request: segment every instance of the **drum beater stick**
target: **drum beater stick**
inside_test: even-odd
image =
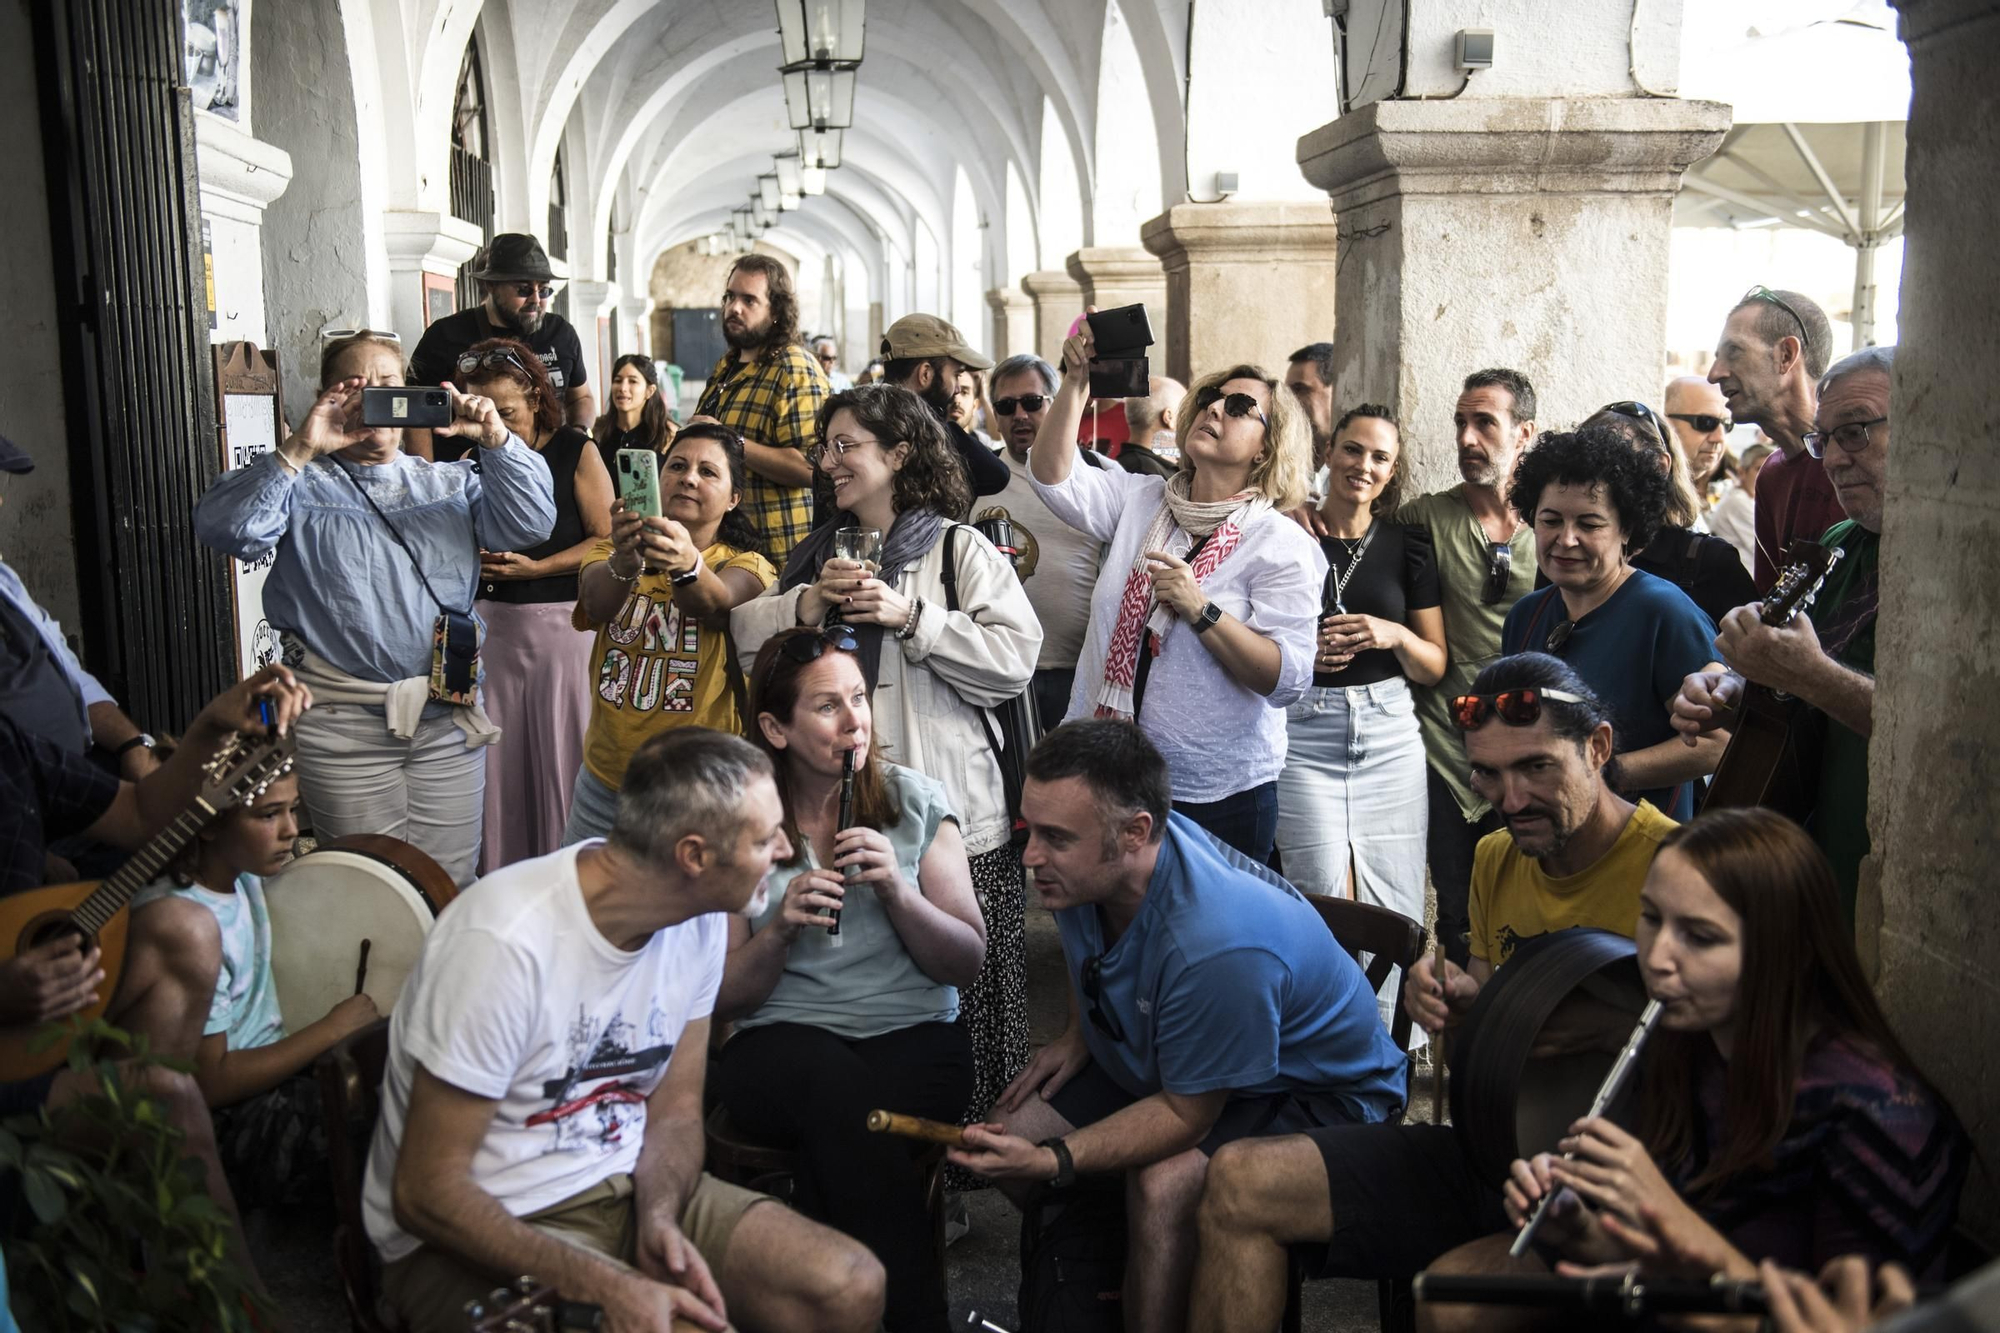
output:
[[[873,1132],[892,1134],[950,1146],[964,1146],[964,1127],[914,1116],[892,1113],[878,1109],[869,1112],[866,1119],[867,1128]]]
[[[1657,1025],[1663,1011],[1660,1000],[1650,1000],[1642,1013],[1638,1023],[1599,1089],[1585,1118],[1592,1119],[1602,1116],[1620,1093],[1635,1069],[1640,1050]],[[1517,1258],[1525,1254],[1552,1201],[1561,1190],[1558,1186],[1543,1196],[1510,1248],[1509,1256]],[[1570,1161],[1575,1153],[1563,1153],[1562,1160]]]
[[[1432,1039],[1432,1060],[1433,1064],[1432,1099],[1433,1125],[1444,1124],[1444,1106],[1446,1079],[1445,1047],[1445,1031],[1441,1029]],[[1441,989],[1445,989],[1445,976],[1446,954],[1442,941],[1434,941],[1433,959],[1435,976]]]
[[[356,973],[354,994],[358,996],[363,993],[366,981],[369,956],[372,946],[372,939],[365,938],[360,942],[358,964]]]

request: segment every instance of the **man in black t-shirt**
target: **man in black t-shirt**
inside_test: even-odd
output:
[[[570,322],[549,308],[554,275],[541,243],[530,234],[507,233],[496,236],[484,251],[472,276],[480,282],[486,297],[480,305],[454,313],[429,325],[410,358],[410,379],[413,384],[436,385],[459,375],[458,358],[475,343],[492,338],[517,338],[538,353],[563,400],[567,423],[589,429],[597,413],[578,336]]]

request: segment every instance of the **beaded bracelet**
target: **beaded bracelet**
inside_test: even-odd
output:
[[[921,597],[917,597],[912,602],[910,611],[904,625],[896,631],[897,639],[906,641],[913,638],[925,604]]]
[[[608,558],[605,562],[605,570],[613,580],[622,584],[631,585],[636,583],[644,571],[642,565],[629,576],[622,576],[618,574],[612,561]]]

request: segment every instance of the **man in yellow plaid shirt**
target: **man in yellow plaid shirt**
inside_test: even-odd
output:
[[[815,447],[817,411],[832,390],[814,356],[799,343],[797,303],[789,271],[775,258],[753,253],[740,258],[730,272],[722,304],[723,332],[731,350],[713,368],[696,410],[742,435],[750,478],[740,508],[763,535],[765,555],[782,571],[792,549],[810,529],[813,513],[811,450]]]

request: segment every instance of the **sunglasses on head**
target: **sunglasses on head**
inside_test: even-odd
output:
[[[537,296],[546,301],[552,297],[555,287],[549,283],[520,282],[511,285],[517,297],[524,300]]]
[[[1199,413],[1220,402],[1226,415],[1239,418],[1253,417],[1268,426],[1268,420],[1255,398],[1247,393],[1224,393],[1219,386],[1210,386],[1202,389],[1195,397],[1195,410]]]
[[[498,348],[482,353],[468,352],[460,356],[457,362],[457,368],[461,376],[470,376],[482,370],[494,370],[510,368],[526,372],[528,368],[514,351],[508,348]]]
[[[1052,399],[1040,394],[1026,394],[1015,397],[1006,397],[993,400],[992,405],[997,414],[1003,416],[1011,416],[1015,414],[1017,407],[1022,411],[1032,413],[1040,411]]]
[[[853,653],[858,651],[858,640],[853,630],[843,623],[825,627],[815,633],[801,633],[786,639],[781,646],[781,654],[794,664],[805,665],[817,660],[830,651]]]
[[[1126,1040],[1126,1033],[1116,1016],[1102,1006],[1102,984],[1101,979],[1102,955],[1088,959],[1082,970],[1081,987],[1083,997],[1089,1004],[1088,1016],[1093,1025],[1112,1041],[1122,1043]]]
[[[1481,594],[1481,603],[1491,605],[1499,602],[1506,594],[1512,573],[1512,555],[1510,543],[1489,542],[1487,576]]]
[[[1651,429],[1660,448],[1666,448],[1667,428],[1649,406],[1634,399],[1608,404],[1601,410],[1641,422]]]
[[[1694,427],[1699,433],[1706,434],[1720,428],[1726,431],[1733,429],[1734,424],[1732,418],[1710,414],[1668,413],[1670,419],[1685,422]]]
[[[1489,715],[1496,716],[1509,725],[1522,726],[1532,725],[1541,717],[1543,701],[1583,705],[1582,697],[1566,691],[1537,687],[1524,687],[1489,695],[1471,694],[1454,697],[1452,704],[1452,717],[1460,729],[1472,729],[1482,725]]]
[[[1776,306],[1789,314],[1798,327],[1802,346],[1810,348],[1811,344],[1804,321],[1795,308],[1766,286],[1757,285],[1747,291],[1738,306],[1754,300],[1765,302]]]
[[[320,340],[324,343],[359,337],[365,337],[370,340],[400,345],[402,341],[399,334],[391,331],[375,330],[363,327],[358,328],[322,330]]]

